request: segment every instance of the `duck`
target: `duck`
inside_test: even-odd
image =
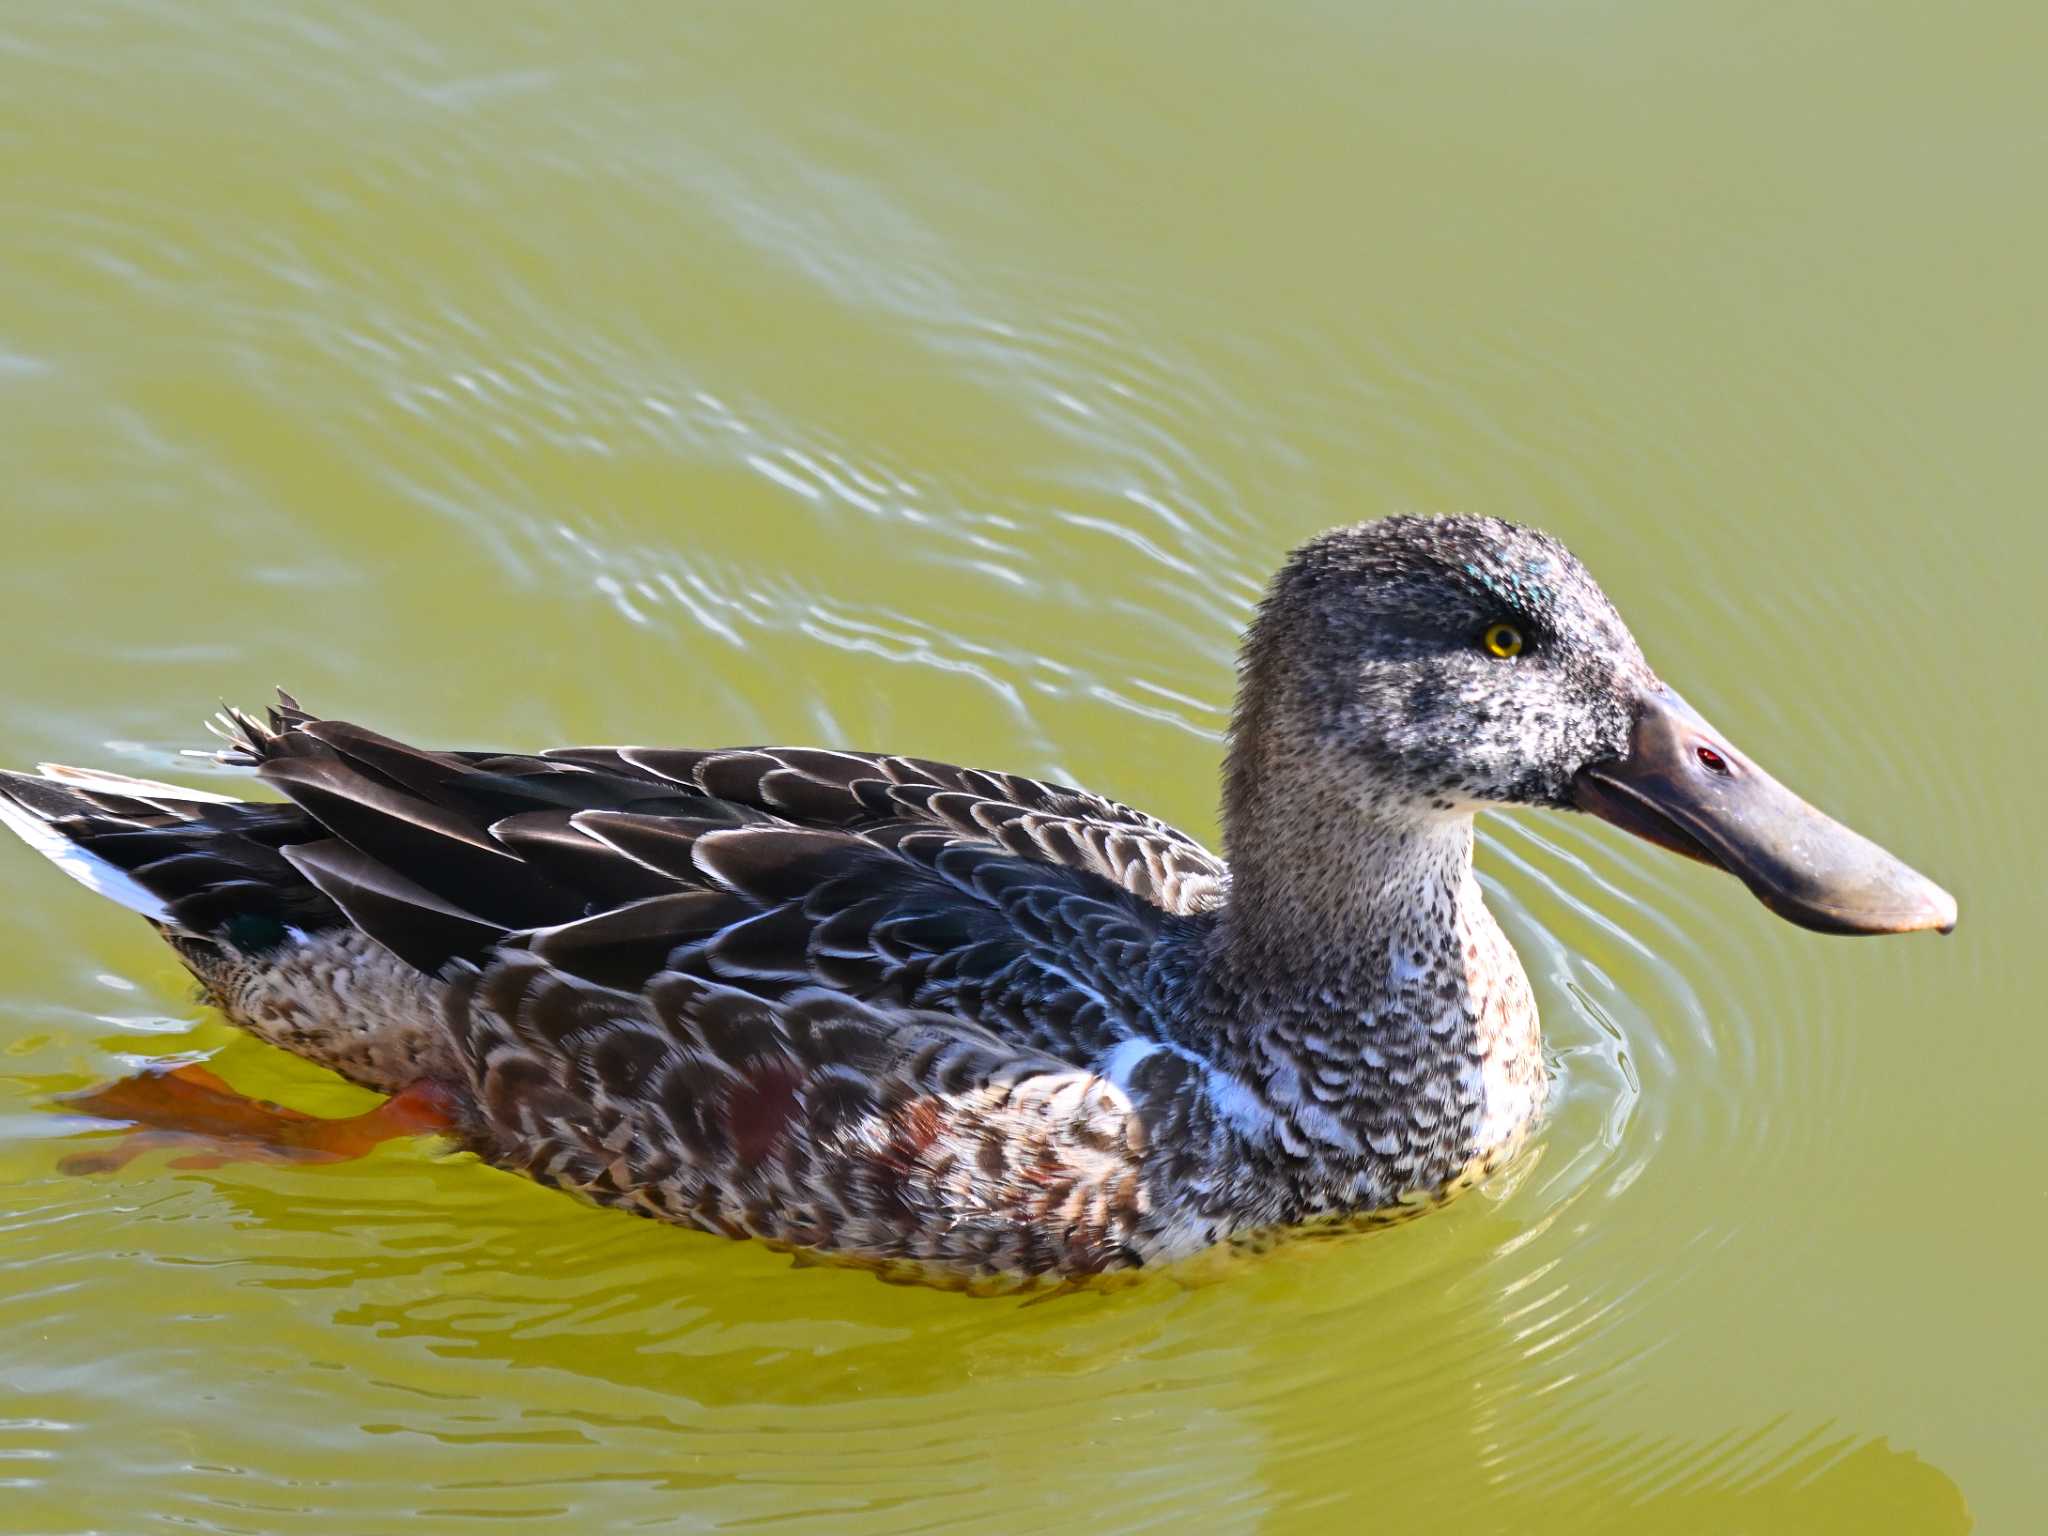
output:
[[[1016,774],[837,748],[439,750],[310,713],[284,692],[263,717],[224,709],[218,758],[280,797],[259,801],[68,766],[0,775],[0,819],[72,876],[149,920],[232,1024],[389,1098],[346,1123],[255,1104],[191,1063],[87,1097],[142,1149],[177,1144],[198,1166],[253,1147],[310,1160],[350,1155],[381,1135],[433,1131],[496,1166],[638,1215],[934,1284],[985,1287],[1083,1281],[1329,1224],[1390,1219],[1437,1205],[1512,1161],[1542,1117],[1549,1083],[1533,989],[1474,877],[1474,816],[1501,807],[1584,813],[1735,876],[1782,919],[1834,935],[1953,929],[1953,896],[1773,780],[1666,686],[1587,569],[1551,535],[1494,518],[1397,516],[1330,530],[1292,551],[1245,633],[1222,777],[1220,855],[1164,821],[1097,793]]]

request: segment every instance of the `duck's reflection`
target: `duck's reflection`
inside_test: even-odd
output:
[[[1432,1221],[1168,1273],[1117,1291],[990,1301],[886,1286],[855,1270],[798,1268],[755,1244],[731,1244],[583,1209],[461,1159],[425,1165],[389,1153],[358,1168],[265,1174],[269,1189],[245,1191],[273,1242],[247,1283],[288,1300],[349,1370],[345,1429],[364,1496],[421,1511],[573,1512],[617,1522],[685,1509],[706,1523],[835,1517],[892,1528],[1072,1529],[1076,1510],[1103,1529],[1139,1528],[1154,1518],[1219,1531],[1357,1523],[1379,1529],[1809,1531],[1850,1511],[1883,1512],[1883,1529],[1966,1531],[1968,1509],[1956,1484],[1913,1454],[1833,1424],[1781,1420],[1708,1434],[1660,1426],[1654,1403],[1621,1387],[1634,1360],[1616,1340],[1629,1298],[1576,1296],[1570,1198],[1501,1250],[1525,1191]],[[303,1231],[307,1257],[280,1258],[277,1236]]]

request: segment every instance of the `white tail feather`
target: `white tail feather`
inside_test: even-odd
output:
[[[170,921],[165,903],[116,866],[73,843],[63,832],[9,797],[0,792],[0,821],[80,883],[155,922]]]
[[[229,804],[236,803],[235,797],[131,776],[107,770],[81,768],[55,763],[37,764],[37,771],[42,777],[88,792],[116,794],[149,802],[167,801],[172,802]]]

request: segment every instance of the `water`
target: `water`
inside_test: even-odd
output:
[[[1731,882],[1575,820],[1491,819],[1482,875],[1537,984],[1560,1082],[1539,1146],[1510,1176],[1422,1223],[1033,1305],[911,1291],[602,1213],[415,1143],[339,1168],[59,1175],[77,1129],[50,1101],[150,1058],[199,1051],[242,1087],[333,1114],[366,1097],[221,1026],[148,932],[9,847],[0,953],[0,1525],[10,1531],[417,1532],[521,1518],[532,1529],[1056,1530],[2005,1531],[2039,1527],[2048,1412],[2037,933],[2043,903],[2040,422],[2044,400],[2041,18],[2024,3],[1608,6],[657,7],[74,4],[0,16],[0,461],[6,462],[3,753],[191,778],[202,713],[285,682],[315,707],[433,743],[801,741],[886,747],[1086,782],[1211,837],[1234,634],[1281,551],[1321,525],[1398,509],[1495,511],[1558,531],[1606,583],[1666,676],[1770,769],[1957,890],[1964,924],[1952,940],[1826,941],[1777,923]]]

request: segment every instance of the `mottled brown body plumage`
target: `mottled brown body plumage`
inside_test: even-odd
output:
[[[232,1022],[265,1041],[328,1068],[358,1085],[385,1093],[397,1093],[419,1080],[452,1081],[459,1063],[441,1017],[446,987],[406,963],[359,929],[339,926],[277,950],[248,958],[222,946],[171,935],[169,940],[204,986],[208,997]]]
[[[77,769],[0,777],[0,817],[72,873],[156,921],[232,1019],[264,1038],[387,1094],[425,1084],[481,1157],[600,1201],[679,1223],[972,1285],[1127,1269],[1294,1224],[1394,1213],[1436,1201],[1511,1158],[1542,1110],[1545,1080],[1531,988],[1472,877],[1472,814],[1490,803],[1569,807],[1589,765],[1619,763],[1657,679],[1584,569],[1548,537],[1487,519],[1398,519],[1330,533],[1298,551],[1275,582],[1247,639],[1223,801],[1229,864],[1158,820],[1078,789],[902,757],[807,749],[570,749],[537,755],[425,751],[284,703],[263,722],[231,713],[224,761],[251,768],[290,803],[250,803]],[[1953,921],[1953,905],[1923,904],[1894,927]],[[1601,794],[1617,803],[1634,792],[1610,773]]]

